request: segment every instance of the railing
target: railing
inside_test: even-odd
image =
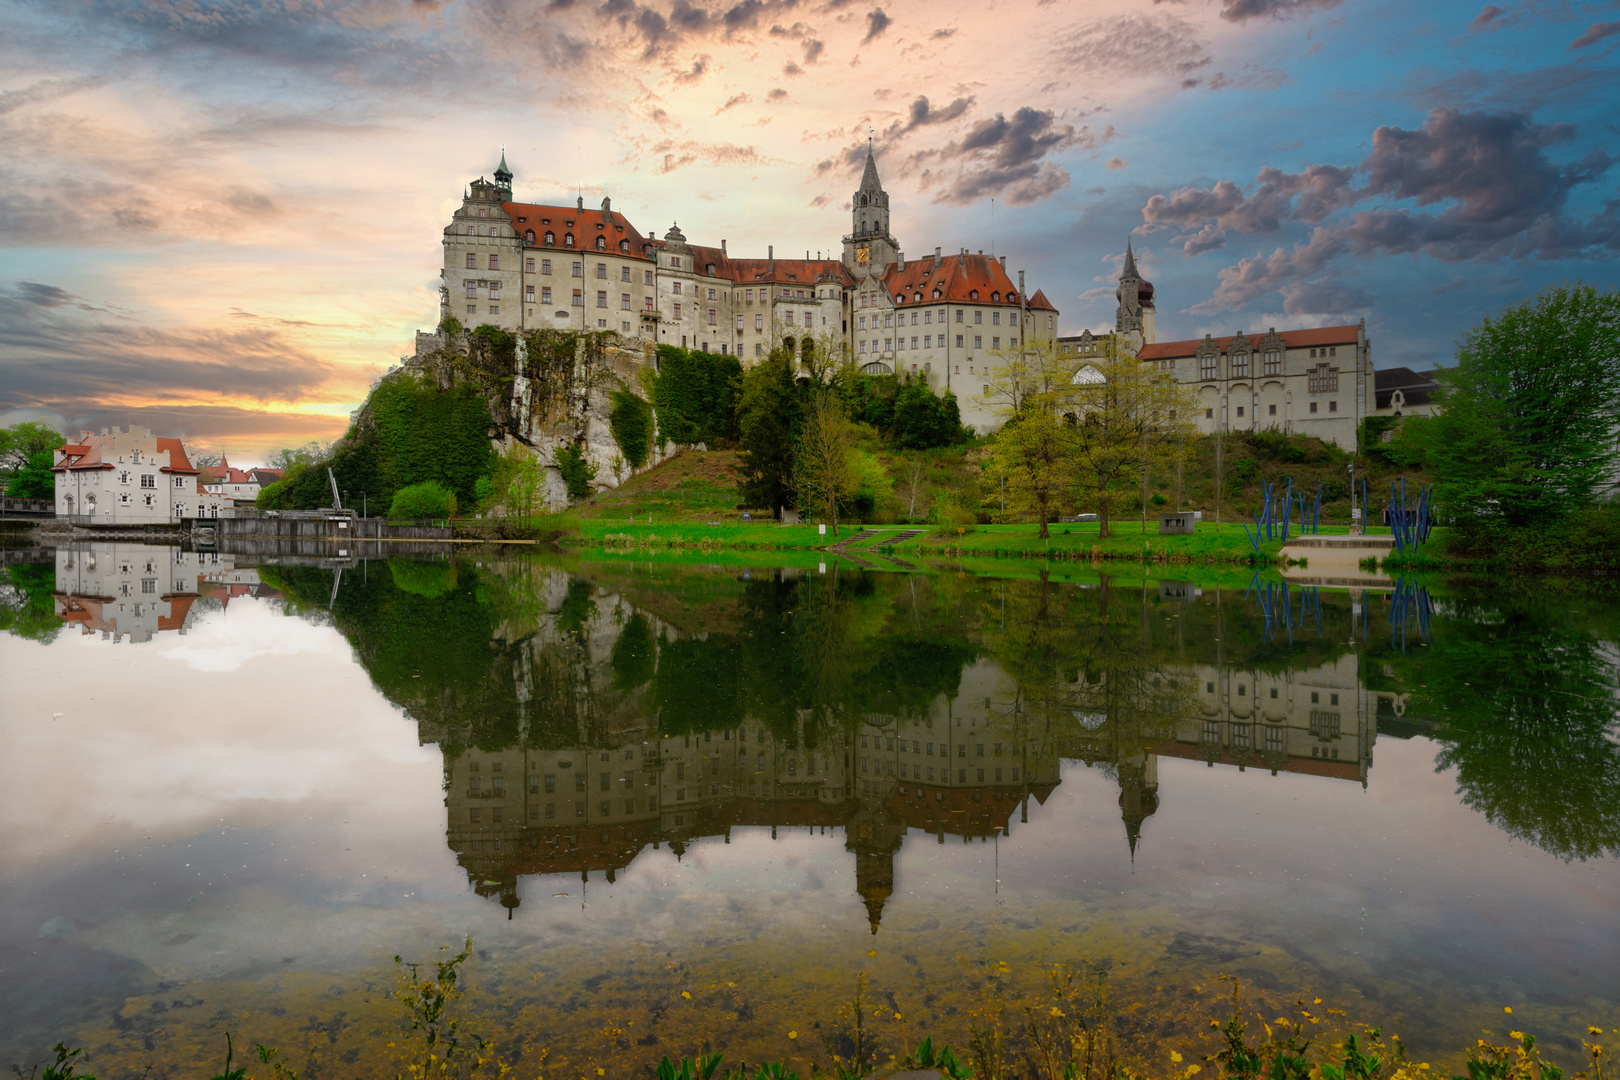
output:
[[[0,513],[19,513],[52,515],[55,511],[54,499],[33,499],[5,496],[0,496]]]

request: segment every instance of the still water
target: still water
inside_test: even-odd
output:
[[[0,583],[0,1010],[0,1065],[38,1061],[58,1038],[88,1048],[99,1077],[193,1075],[217,1059],[224,1033],[281,1047],[308,1077],[382,1075],[380,1048],[399,1033],[393,956],[429,961],[468,935],[471,1020],[530,1076],[546,1051],[554,1075],[628,1075],[706,1041],[729,1057],[827,1061],[840,1044],[839,1008],[866,971],[882,1050],[903,1053],[927,1033],[960,1045],[996,1002],[1013,1010],[1053,963],[1105,970],[1130,1055],[1156,1067],[1171,1048],[1196,1053],[1237,977],[1256,1006],[1279,1009],[1301,994],[1402,1034],[1418,1059],[1446,1063],[1504,1013],[1571,1061],[1586,1023],[1613,1023],[1620,1000],[1620,734],[1616,705],[1620,604],[1585,587],[1409,586],[1379,592],[1285,588],[1281,579],[1183,570],[1181,581],[1064,568],[1010,580],[939,567],[884,574],[848,565],[706,566],[631,552],[577,560],[497,556],[415,560],[245,556],[126,544],[96,544],[17,554]]]

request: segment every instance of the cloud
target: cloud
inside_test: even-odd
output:
[[[1026,106],[1017,110],[1010,119],[1000,113],[973,126],[963,138],[940,149],[920,152],[908,159],[906,172],[922,168],[920,179],[924,187],[936,186],[935,202],[960,205],[995,196],[1015,205],[1033,203],[1071,185],[1070,173],[1044,158],[1080,142],[1086,137],[1071,126],[1057,123],[1053,113]]]
[[[48,407],[73,415],[98,402],[186,405],[201,401],[286,403],[309,397],[337,374],[335,369],[266,324],[239,329],[160,329],[111,315],[61,287],[39,282],[24,282],[12,289],[0,289],[0,411],[22,407]]]
[[[825,49],[825,45],[823,41],[816,39],[808,39],[803,44],[805,66],[811,66],[818,62]]]
[[[1196,233],[1172,237],[1171,242],[1182,245],[1183,254],[1190,257],[1212,250],[1224,247],[1226,238],[1226,230],[1215,223],[1209,221]]]
[[[1331,230],[1318,226],[1307,243],[1288,249],[1279,246],[1269,255],[1258,255],[1240,260],[1236,266],[1222,268],[1218,273],[1218,285],[1211,298],[1189,309],[1193,314],[1211,314],[1238,308],[1281,288],[1294,285],[1303,278],[1323,270],[1332,259],[1349,250],[1348,242]]]
[[[867,32],[861,43],[863,45],[868,44],[884,33],[892,21],[882,8],[875,8],[867,16],[868,27]]]
[[[727,167],[773,165],[781,163],[762,155],[757,147],[722,143],[705,143],[694,140],[664,140],[648,148],[648,152],[661,160],[654,171],[660,174],[666,174],[684,166],[700,162],[715,166]]]
[[[1071,27],[1055,34],[1053,50],[1055,62],[1064,69],[1083,71],[1092,77],[1138,78],[1147,75],[1184,77],[1211,63],[1195,28],[1185,20],[1167,13],[1156,14],[1139,13],[1111,17]]]
[[[779,87],[770,91],[765,100],[772,102],[778,102],[784,100],[789,96],[786,90]]]
[[[1284,18],[1307,13],[1313,10],[1325,10],[1338,6],[1341,0],[1226,0],[1219,17],[1232,22],[1241,22],[1261,18]]]
[[[1504,9],[1493,4],[1487,4],[1469,25],[1471,29],[1479,30],[1484,28],[1505,13]]]
[[[745,92],[741,92],[727,99],[720,107],[715,110],[715,115],[718,115],[738,105],[748,103],[752,101],[751,95]]]
[[[698,56],[693,62],[689,70],[676,72],[674,79],[678,84],[688,85],[697,83],[707,71],[712,59],[708,54]]]
[[[1350,188],[1355,170],[1326,165],[1313,165],[1298,173],[1287,173],[1270,166],[1261,169],[1255,194],[1246,197],[1234,182],[1222,180],[1209,189],[1182,189],[1168,197],[1154,194],[1143,208],[1143,220],[1152,225],[1193,228],[1209,220],[1221,228],[1246,233],[1272,233],[1290,221],[1319,222],[1336,209],[1353,204],[1359,194]]]
[[[954,27],[936,29],[930,36],[934,40],[942,40],[947,39],[955,35],[959,31]]]
[[[1128,162],[1118,157],[1112,157],[1106,164],[1107,168],[1112,171],[1122,170],[1129,167]]]
[[[1620,20],[1615,21],[1594,23],[1579,37],[1572,42],[1569,47],[1570,51],[1581,49],[1620,33]]]

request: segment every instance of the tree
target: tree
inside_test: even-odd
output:
[[[32,456],[26,466],[15,473],[6,489],[7,494],[13,497],[31,499],[54,499],[54,474],[51,470],[55,454],[50,450],[40,450]]]
[[[389,510],[388,517],[393,520],[428,518],[446,518],[456,514],[456,500],[454,494],[436,481],[426,481],[399,490],[395,495]]]
[[[738,416],[742,470],[741,496],[747,506],[775,509],[796,507],[794,486],[795,436],[802,414],[792,358],[786,350],[776,349],[767,359],[744,372]]]
[[[1067,388],[1080,363],[1079,357],[1058,351],[1055,343],[1036,340],[1026,342],[1022,348],[1010,348],[989,353],[998,361],[985,383],[989,386],[989,404],[1003,419],[1021,414],[1027,401]]]
[[[290,471],[300,465],[308,466],[328,456],[330,452],[330,445],[315,441],[311,441],[298,448],[283,448],[270,457],[267,463],[269,467],[285,471]]]
[[[912,457],[905,469],[901,474],[896,486],[896,493],[905,508],[905,515],[908,522],[918,520],[918,510],[921,502],[923,516],[927,514],[927,502],[926,467],[922,457]]]
[[[802,506],[821,508],[831,524],[834,536],[838,534],[838,507],[855,495],[859,479],[853,460],[855,430],[839,399],[831,393],[821,390],[812,392],[798,443],[796,483]]]
[[[64,438],[52,425],[42,420],[34,420],[20,423],[9,428],[0,429],[0,474],[9,474],[28,467],[35,455],[42,451],[53,451],[64,444]]]
[[[992,451],[999,469],[1007,478],[1007,492],[1015,509],[1033,511],[1038,518],[1040,538],[1050,537],[1048,523],[1055,517],[1060,498],[1071,484],[1068,462],[1072,454],[1074,430],[1053,408],[1049,395],[1038,398],[1026,398],[1021,412],[1007,421],[992,439]]]
[[[653,382],[652,402],[656,406],[659,433],[663,441],[689,445],[702,442],[711,446],[718,442],[728,442],[737,438],[736,419],[737,386],[742,374],[741,362],[734,355],[718,355],[658,345],[658,370]]]
[[[188,456],[190,461],[193,466],[200,469],[207,467],[219,466],[224,460],[224,455],[219,452],[193,449]]]
[[[1441,414],[1424,426],[1428,463],[1436,473],[1436,493],[1442,506],[1465,521],[1498,518],[1513,526],[1549,522],[1590,503],[1617,465],[1616,432],[1620,425],[1620,292],[1581,285],[1551,287],[1482,321],[1459,341],[1456,367],[1441,372]]]
[[[1195,434],[1190,421],[1196,404],[1191,392],[1172,377],[1137,359],[1111,339],[1100,356],[1088,359],[1067,391],[1056,396],[1073,427],[1072,462],[1077,488],[1096,501],[1100,522],[1099,537],[1109,537],[1109,509],[1112,502],[1130,500],[1132,486],[1154,470],[1170,468]]]

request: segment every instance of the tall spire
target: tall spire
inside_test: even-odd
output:
[[[513,174],[506,162],[503,145],[500,163],[494,173],[494,177],[497,188],[509,202],[512,197],[512,186]]]
[[[1122,277],[1140,277],[1135,262],[1130,238],[1128,236],[1127,243],[1127,250]]]
[[[877,192],[882,190],[875,161],[873,146],[869,137],[868,153],[861,183],[858,190],[864,192]]]

